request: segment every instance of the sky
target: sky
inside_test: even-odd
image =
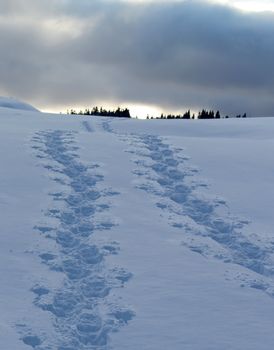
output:
[[[196,111],[202,108],[219,109],[222,114],[232,115],[245,112],[252,116],[274,116],[274,0],[249,1],[223,0],[168,0],[127,0],[122,1],[108,0],[0,0],[0,95],[14,97],[29,103],[44,111],[59,112],[72,108],[82,108],[102,105],[108,108],[129,106],[133,116],[157,115],[163,112],[183,112],[188,109]]]

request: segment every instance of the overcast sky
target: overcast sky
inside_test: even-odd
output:
[[[43,110],[60,111],[72,107],[87,107],[99,104],[110,106],[122,105],[137,106],[145,106],[145,110],[156,107],[161,111],[207,108],[220,109],[223,114],[246,113],[253,115],[274,115],[274,1],[238,1],[234,0],[190,1],[155,1],[67,0],[0,0],[0,95],[12,96],[30,103]]]

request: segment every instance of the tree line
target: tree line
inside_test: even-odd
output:
[[[114,110],[108,110],[102,107],[95,107],[77,111],[74,109],[67,110],[67,114],[74,115],[89,115],[105,117],[131,118],[130,110],[127,108],[121,108],[119,107]],[[229,115],[221,116],[219,109],[218,111],[210,110],[203,109],[197,113],[197,114],[193,113],[189,110],[181,114],[164,114],[162,113],[160,117],[147,116],[147,119],[212,119],[229,118]],[[247,116],[245,112],[243,115],[239,114],[234,117],[238,118],[246,118]]]
[[[192,115],[190,110],[187,111],[183,114],[176,114],[178,115],[170,114],[166,114],[168,115],[163,114],[162,113],[160,117],[156,117],[155,119],[212,119],[229,118],[228,114],[224,117],[222,117],[219,110],[215,111],[211,110],[207,110],[203,109],[201,112],[200,110],[197,114],[193,113]],[[242,116],[241,114],[236,115],[236,118],[246,118],[247,116],[245,112]],[[147,116],[147,119],[154,119],[154,117],[151,117]]]
[[[99,108],[96,106],[90,109],[88,108],[83,111],[82,110],[78,111],[74,110],[76,109],[71,109],[67,111],[67,114],[74,115],[89,115],[107,117],[114,117],[127,118],[131,118],[130,112],[128,108],[124,108],[124,109],[119,107],[115,110],[107,110],[102,107]]]

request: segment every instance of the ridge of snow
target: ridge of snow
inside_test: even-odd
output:
[[[39,110],[27,103],[23,102],[11,97],[6,97],[0,96],[0,107],[2,108],[6,108],[19,110],[30,111],[34,111],[38,112]]]

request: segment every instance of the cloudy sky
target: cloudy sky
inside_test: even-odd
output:
[[[0,0],[0,96],[12,96],[30,103],[43,110],[59,112],[71,107],[82,108],[99,104],[109,107],[129,105],[134,113],[157,113],[163,111],[183,111],[187,109],[211,108],[218,109],[224,114],[247,113],[254,116],[274,115],[274,0],[249,1],[225,0],[200,1],[186,0],[129,0],[125,1],[103,0]]]

